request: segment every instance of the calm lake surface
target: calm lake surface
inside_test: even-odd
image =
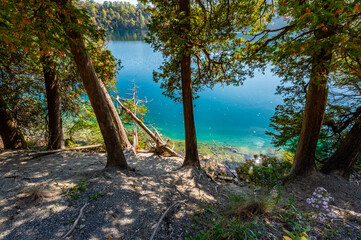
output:
[[[200,98],[194,101],[194,109],[197,138],[199,142],[206,142],[230,145],[246,151],[263,153],[272,151],[271,138],[265,134],[265,130],[272,130],[269,126],[271,117],[277,104],[281,104],[281,97],[274,95],[276,87],[279,83],[279,79],[268,70],[264,75],[256,71],[254,78],[247,79],[242,86],[216,87],[212,90],[206,90],[200,93]],[[110,36],[108,46],[116,58],[121,60],[123,68],[119,72],[117,85],[118,95],[125,98],[130,98],[133,79],[139,87],[138,92],[139,98],[146,98],[151,101],[146,104],[148,108],[147,123],[153,124],[159,128],[162,134],[174,139],[184,140],[184,125],[182,111],[182,104],[174,102],[163,95],[158,83],[152,81],[152,72],[158,69],[162,62],[162,57],[160,53],[154,52],[150,45],[139,39],[139,35],[129,33],[123,34],[119,32]]]

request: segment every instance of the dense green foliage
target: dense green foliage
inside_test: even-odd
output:
[[[277,131],[268,133],[274,137],[274,145],[279,146],[288,146],[290,150],[295,150],[301,129],[301,125],[309,82],[312,76],[319,78],[320,83],[325,80],[329,90],[327,109],[316,155],[320,158],[327,157],[343,138],[352,125],[353,121],[360,113],[360,66],[359,61],[360,57],[360,4],[356,1],[338,1],[315,1],[311,2],[287,1],[281,1],[276,8],[278,15],[284,17],[285,22],[282,28],[267,30],[259,34],[260,40],[255,41],[251,54],[253,58],[257,56],[260,63],[264,63],[271,59],[274,65],[273,71],[282,78],[282,84],[276,92],[284,96],[284,104],[277,107],[275,116],[271,120],[271,126]],[[318,56],[323,54],[324,49],[329,49],[332,58],[323,64]],[[321,65],[325,68],[324,72],[312,73]]]
[[[264,25],[269,15],[260,13],[262,2],[236,1],[230,3],[227,1],[191,1],[190,17],[184,18],[183,13],[178,13],[179,5],[178,1],[150,1],[146,0],[142,2],[148,5],[148,10],[153,14],[149,26],[149,36],[146,41],[152,44],[153,48],[163,54],[164,62],[158,72],[154,72],[154,79],[156,82],[161,81],[161,87],[165,90],[163,94],[176,100],[180,100],[181,90],[180,61],[183,54],[190,55],[192,59],[192,87],[193,95],[197,97],[197,92],[203,88],[207,87],[211,88],[217,84],[222,84],[227,85],[232,84],[237,85],[241,84],[247,74],[252,75],[252,72],[247,71],[242,63],[238,58],[237,50],[240,42],[236,41],[236,32],[242,31],[251,26],[255,25],[260,28]],[[190,25],[190,29],[184,32],[183,25],[188,22]]]
[[[105,1],[103,4],[97,3],[92,0],[88,0],[90,1],[85,1],[83,5],[87,10],[90,16],[96,25],[108,30],[118,30],[141,29],[146,29],[146,26],[149,22],[150,18],[150,14],[144,11],[144,6],[140,5],[135,6],[129,3],[120,1],[118,2]]]
[[[56,7],[52,1],[44,1],[43,5],[34,3],[25,5],[23,1],[2,1],[1,4],[0,33],[0,85],[1,95],[6,101],[9,108],[18,122],[20,128],[29,140],[33,141],[33,146],[39,141],[39,137],[47,135],[47,114],[44,79],[41,58],[45,56],[52,58],[56,65],[56,73],[61,80],[60,85],[62,101],[62,108],[64,117],[77,119],[89,118],[84,109],[86,102],[84,101],[85,91],[70,53],[66,35],[63,31],[56,12]],[[78,8],[74,6],[74,10],[82,20],[80,27],[87,38],[87,47],[98,75],[107,85],[114,84],[117,72],[120,66],[120,62],[114,58],[110,51],[106,49],[104,32],[96,28],[84,9]],[[9,14],[10,9],[15,10]]]

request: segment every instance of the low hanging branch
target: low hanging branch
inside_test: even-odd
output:
[[[156,144],[156,151],[159,152],[163,152],[163,151],[167,152],[172,156],[183,158],[182,156],[177,153],[172,149],[168,146],[167,141],[163,141],[163,140],[160,136],[160,134],[156,131],[157,136],[139,119],[136,115],[122,104],[119,100],[121,98],[117,97],[117,101],[122,108],[128,115],[132,117],[137,124],[151,137]]]

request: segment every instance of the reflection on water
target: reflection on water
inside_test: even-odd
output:
[[[107,31],[107,37],[108,41],[143,41],[147,33],[147,31],[143,30],[121,30],[123,31],[118,30],[114,30],[112,31]]]

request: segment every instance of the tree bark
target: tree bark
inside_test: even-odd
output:
[[[325,111],[326,107],[328,91],[325,84],[321,85],[316,83],[314,79],[311,79],[310,85],[308,90],[304,114],[302,122],[302,126],[299,140],[297,145],[295,157],[291,171],[292,174],[301,175],[309,175],[316,171],[315,158],[315,153],[319,136],[321,129]]]
[[[184,116],[185,136],[185,158],[183,162],[182,166],[193,166],[200,167],[200,163],[198,154],[196,134],[194,118],[193,107],[192,85],[191,74],[191,65],[190,46],[184,52],[181,61],[181,72],[182,90],[183,112]],[[179,4],[180,8],[180,12],[184,12],[184,18],[189,20],[184,22],[183,29],[183,35],[190,31],[190,23],[189,19],[190,13],[190,0],[180,0]],[[186,40],[186,35],[184,37]]]
[[[316,171],[315,159],[315,155],[317,144],[322,126],[326,108],[328,92],[327,82],[329,71],[328,66],[332,58],[332,53],[333,43],[322,45],[322,48],[315,53],[312,60],[312,68],[310,76],[310,80],[307,94],[305,108],[302,123],[301,131],[295,154],[295,158],[291,169],[291,173],[297,175],[309,175]],[[328,40],[323,40],[333,35],[334,33],[331,27],[328,32],[321,31],[321,30],[315,33],[315,37],[320,41],[330,41]]]
[[[334,153],[322,167],[321,172],[328,174],[333,173],[337,174],[343,177],[348,180],[350,174],[352,169],[356,162],[361,156],[361,116],[356,121],[351,129],[347,134],[345,138],[340,144]]]
[[[49,123],[48,130],[49,128],[49,136],[48,149],[51,150],[60,149],[64,149],[65,147],[63,134],[62,119],[62,109],[60,89],[60,81],[56,72],[55,64],[50,57],[42,57],[43,71],[46,89],[46,94],[48,111]]]
[[[11,111],[8,108],[7,104],[2,96],[0,94],[0,133],[4,146],[5,149],[27,149],[27,145],[23,135],[22,134],[19,128],[16,120],[12,115]]]
[[[101,89],[101,87],[93,65],[85,44],[83,36],[78,28],[79,26],[76,16],[70,17],[70,21],[65,20],[68,18],[63,13],[59,13],[61,19],[63,23],[64,30],[69,38],[69,43],[74,60],[77,66],[78,71],[83,81],[84,86],[93,108],[102,134],[107,152],[107,158],[106,169],[112,168],[125,169],[129,168],[126,161],[120,142],[109,111],[105,97]],[[65,0],[61,3],[71,4],[70,0]],[[53,2],[58,3],[58,0]]]
[[[129,141],[123,125],[117,111],[105,86],[101,80],[99,82],[102,90],[106,99],[107,103],[108,106],[113,119],[114,123],[116,127],[119,138],[122,145],[127,148],[132,148],[132,146]]]

